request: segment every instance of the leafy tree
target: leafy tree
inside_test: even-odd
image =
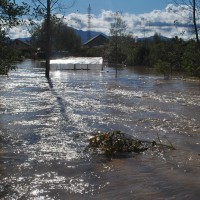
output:
[[[182,57],[182,65],[184,69],[192,75],[200,77],[200,50],[198,44],[193,40],[189,41],[186,44],[185,50]]]
[[[154,67],[156,71],[157,72],[164,75],[164,78],[167,79],[169,78],[169,75],[171,71],[171,66],[169,62],[165,61],[158,60],[155,64]]]
[[[183,50],[182,46],[183,44],[182,40],[177,38],[171,39],[167,41],[163,41],[157,38],[157,36],[155,36],[153,41],[151,45],[150,46],[150,50],[149,61],[151,66],[154,66],[157,72],[163,74],[165,78],[168,78],[170,74],[174,70],[180,70],[181,68],[181,62],[182,58]]]
[[[22,21],[20,17],[25,14],[28,10],[29,8],[27,4],[26,3],[22,3],[22,5],[19,5],[14,2],[16,1],[6,0],[0,0],[0,74],[7,74],[9,70],[14,68],[12,64],[11,63],[16,60],[16,55],[14,50],[9,47],[8,42],[9,44],[9,40],[10,39],[6,38],[6,34],[5,29],[9,27],[15,26],[21,23]]]
[[[46,44],[45,46],[46,64],[46,68],[45,75],[47,79],[49,79],[50,63],[51,45],[51,30],[52,32],[51,21],[52,14],[53,10],[55,12],[56,9],[62,10],[63,9],[70,8],[60,4],[61,0],[32,0],[33,4],[33,16],[38,17],[42,17],[45,21],[45,40],[44,40]],[[71,7],[73,5],[72,3]]]
[[[9,70],[14,69],[14,65],[13,67],[12,62],[16,59],[14,50],[7,45],[6,44],[9,40],[9,39],[5,37],[5,32],[1,30],[0,31],[0,74],[7,75],[9,71]]]
[[[54,16],[52,16],[51,19],[51,50],[54,51],[69,51],[73,53],[79,49],[81,44],[81,40],[75,33],[73,29],[67,26],[68,25],[64,23],[62,19],[59,19]],[[32,40],[34,44],[37,48],[39,48],[44,51],[46,50],[46,43],[45,41],[46,35],[45,33],[46,25],[44,20],[43,23],[39,26],[34,29],[32,35]]]
[[[199,26],[198,22],[199,18],[199,11],[198,11],[200,7],[199,0],[173,0],[178,6],[178,4],[187,5],[189,10],[190,10],[192,18],[190,19],[193,25],[193,30],[194,28],[195,37],[198,44],[200,42],[199,39]]]
[[[149,61],[151,66],[155,66],[153,65],[159,60],[166,61],[170,61],[170,53],[173,52],[173,44],[175,44],[175,42],[170,40],[169,41],[161,40],[160,36],[156,34],[155,34],[153,38],[153,40],[149,45],[150,50],[149,57]]]
[[[104,46],[95,48],[83,47],[79,50],[81,51],[78,51],[78,55],[80,56],[91,57],[102,57],[106,59],[107,59],[107,55],[106,55],[108,47],[107,46],[107,45]]]
[[[177,37],[173,38],[170,42],[169,40],[169,46],[168,61],[170,62],[172,69],[178,71],[183,70],[182,65],[182,60],[183,54],[185,50],[185,43],[187,42],[185,42],[181,39]]]
[[[168,54],[169,52],[168,44],[164,42],[159,42],[161,43],[152,43],[150,46],[150,56],[149,54],[150,64],[152,66],[156,65],[155,64],[158,60],[167,61],[169,60]]]
[[[128,65],[143,66],[149,66],[149,45],[145,44],[147,43],[141,42],[136,44],[133,44],[130,48],[129,46],[129,51],[127,57],[126,62]]]
[[[170,53],[167,43],[163,42],[159,41],[161,42],[156,42],[151,44],[150,47],[150,54],[149,56],[150,60],[150,65],[154,67],[157,72],[164,75],[165,78],[169,77],[170,71],[170,66],[171,68],[169,61],[169,51]]]
[[[22,5],[19,5],[15,3],[15,0],[0,0],[0,22],[1,26],[14,26],[19,25],[20,22],[22,22],[21,16],[26,14],[29,10],[29,7],[27,3],[23,2],[22,1]]]
[[[127,47],[129,46],[131,38],[130,36],[126,34],[126,30],[127,26],[125,22],[122,18],[121,14],[118,12],[116,12],[114,16],[114,21],[115,22],[111,23],[110,33],[111,37],[109,48],[109,62],[118,64],[119,63],[123,63],[126,59],[126,54],[128,49]]]

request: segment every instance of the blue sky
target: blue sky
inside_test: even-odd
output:
[[[88,31],[88,22],[87,9],[90,3],[92,9],[91,26],[91,30],[103,33],[109,36],[110,30],[110,26],[113,21],[115,12],[121,10],[123,19],[127,25],[127,33],[135,37],[148,37],[153,35],[156,33],[168,37],[173,37],[177,36],[186,39],[193,38],[191,27],[192,22],[191,19],[191,12],[189,8],[185,5],[176,5],[172,4],[173,0],[77,0],[74,6],[66,10],[65,13],[62,13],[62,18],[64,14],[64,20],[69,26],[79,30]],[[15,27],[9,31],[9,35],[11,38],[24,37],[29,37],[30,34],[26,28],[22,27]],[[58,2],[64,2],[67,6],[74,0],[61,0]],[[22,2],[22,0],[16,0],[16,2]],[[41,23],[41,21],[36,21],[36,23]],[[26,2],[31,2],[31,0],[27,0]],[[39,0],[41,1],[46,2],[46,0]]]
[[[119,11],[133,13],[138,14],[142,13],[149,12],[156,9],[160,10],[165,8],[167,4],[167,0],[75,0],[75,5],[66,12],[74,12],[78,10],[78,11],[82,13],[86,13],[87,11],[88,5],[90,4],[92,9],[92,13],[96,14],[100,14],[101,10],[106,10]],[[66,5],[71,3],[74,0],[60,0],[60,2],[64,2]],[[16,2],[23,2],[21,1],[27,2],[31,2],[31,0],[16,0]],[[41,0],[44,2],[47,0]]]
[[[166,6],[167,5],[166,0],[76,0],[76,4],[75,4],[74,8],[70,9],[71,10],[75,10],[75,9],[82,13],[88,12],[87,11],[88,6],[90,3],[92,10],[92,11],[94,14],[98,14],[102,11],[100,10],[106,10],[119,11],[133,13],[137,14],[142,13],[149,12],[155,9],[164,9]]]

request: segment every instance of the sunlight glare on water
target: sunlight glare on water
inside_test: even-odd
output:
[[[200,106],[200,82],[192,80],[184,81],[177,79],[165,80],[148,72],[132,68],[126,68],[118,71],[117,77],[113,68],[107,67],[104,73],[97,70],[82,70],[52,71],[49,83],[44,76],[44,69],[37,66],[37,62],[27,60],[19,64],[16,72],[11,72],[8,77],[1,77],[0,94],[0,148],[0,198],[5,200],[14,199],[43,199],[47,200],[60,199],[117,199],[144,199],[198,199],[200,192],[199,182],[200,164]],[[161,142],[165,144],[172,142],[176,150],[148,151],[142,154],[134,154],[124,158],[115,158],[110,160],[102,155],[92,154],[85,150],[89,139],[97,131],[111,131],[120,130],[136,138],[150,141],[154,140],[158,141],[158,135]]]

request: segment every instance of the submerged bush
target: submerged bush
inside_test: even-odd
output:
[[[170,63],[164,61],[158,60],[156,64],[155,63],[154,67],[157,73],[165,75],[164,76],[164,78],[169,78],[170,72],[171,72],[171,68]]]
[[[111,132],[97,133],[91,138],[90,137],[88,148],[90,148],[102,151],[105,155],[110,156],[120,153],[128,153],[132,152],[139,153],[143,152],[153,147],[153,148],[157,148],[161,146],[166,147],[170,149],[174,149],[174,148],[171,143],[170,143],[169,147],[168,145],[163,145],[154,141],[151,142],[138,140],[139,139],[134,139],[126,135],[120,131],[115,131]]]
[[[12,70],[16,69],[16,66],[11,64],[10,61],[4,60],[0,60],[0,75],[8,75],[8,73],[11,69]]]

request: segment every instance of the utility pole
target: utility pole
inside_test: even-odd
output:
[[[50,38],[51,34],[50,31],[51,33],[51,0],[47,0],[47,9],[46,24],[46,53],[45,51],[46,55],[46,68],[45,75],[48,80],[49,78],[50,64],[50,60],[51,46],[51,42]]]
[[[87,40],[91,39],[91,7],[89,3],[88,12],[88,27]]]

